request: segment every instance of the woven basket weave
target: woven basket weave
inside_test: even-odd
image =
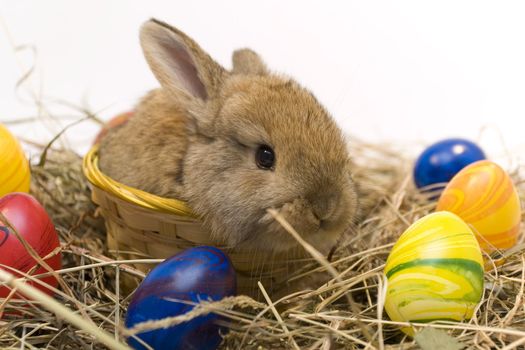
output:
[[[245,251],[218,246],[210,237],[199,220],[185,203],[179,200],[160,197],[122,184],[103,174],[98,167],[98,146],[94,145],[83,159],[83,172],[92,186],[92,199],[99,207],[100,213],[104,218],[107,231],[107,243],[110,250],[119,259],[156,258],[167,258],[185,249],[201,245],[210,245],[219,247],[228,254],[237,272],[238,293],[258,297],[257,281],[261,281],[270,292],[282,290],[286,283],[291,256],[267,255],[261,252]],[[147,272],[151,265],[135,265],[137,269]]]

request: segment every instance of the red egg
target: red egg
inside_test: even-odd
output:
[[[29,195],[24,193],[13,193],[0,198],[0,211],[9,222],[37,253],[40,257],[44,257],[59,246],[59,240],[53,224],[45,210],[36,199]],[[0,265],[4,265],[26,273],[33,268],[37,263],[35,259],[31,256],[16,236],[0,218]],[[61,257],[59,253],[44,260],[52,269],[57,270],[61,268]],[[53,276],[48,276],[40,279],[44,282],[54,287],[59,283]],[[10,289],[6,287],[0,287],[0,298],[6,297],[10,293]],[[49,294],[53,293],[45,287],[35,283],[27,282]],[[44,268],[40,266],[30,274],[37,275],[48,271]],[[18,276],[19,274],[8,268],[0,267]]]
[[[118,115],[109,120],[102,128],[96,136],[94,141],[93,144],[98,144],[102,139],[109,131],[110,129],[118,127],[126,123],[133,114],[133,111],[128,111],[130,112],[125,112]]]

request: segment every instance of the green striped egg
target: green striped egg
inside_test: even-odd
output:
[[[436,320],[448,320],[461,321],[470,319],[476,306],[480,302],[483,290],[483,262],[480,248],[472,229],[460,218],[452,213],[443,211],[428,215],[418,220],[403,233],[392,249],[385,266],[385,273],[388,280],[385,302],[385,308],[389,316],[393,321],[416,322],[428,322]],[[409,327],[401,328],[406,334],[413,335],[413,329]]]

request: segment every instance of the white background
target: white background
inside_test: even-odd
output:
[[[8,125],[20,138],[47,142],[60,128],[48,115],[68,123],[81,114],[55,100],[61,100],[92,110],[105,120],[122,111],[131,108],[140,96],[157,85],[142,56],[137,37],[139,25],[150,17],[158,17],[185,31],[223,65],[230,67],[231,51],[247,45],[259,52],[273,70],[292,76],[311,89],[327,107],[344,130],[355,137],[372,142],[394,142],[400,145],[413,145],[413,152],[441,138],[459,136],[478,140],[490,156],[500,156],[505,148],[517,156],[525,154],[525,1],[490,2],[478,1],[245,1],[174,1],[93,0],[89,1],[54,0],[0,0],[0,122],[39,117],[39,123]],[[71,130],[66,139],[82,153],[87,149],[98,128],[93,123],[83,123]],[[36,62],[34,73],[16,90],[17,81]],[[35,48],[36,56],[30,49],[14,50],[18,45],[30,45]]]

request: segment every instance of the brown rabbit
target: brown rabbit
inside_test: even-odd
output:
[[[220,66],[190,38],[175,28],[154,19],[143,24],[140,34],[141,45],[148,63],[162,87],[147,94],[137,106],[133,117],[125,124],[109,132],[100,145],[100,168],[106,174],[123,183],[157,195],[185,200],[201,218],[216,242],[230,246],[281,252],[297,247],[297,243],[266,211],[274,207],[308,241],[325,254],[351,223],[355,215],[357,199],[351,178],[349,157],[342,133],[330,116],[310,92],[291,79],[270,73],[256,53],[247,49],[236,51],[233,56],[233,70],[229,71]]]

